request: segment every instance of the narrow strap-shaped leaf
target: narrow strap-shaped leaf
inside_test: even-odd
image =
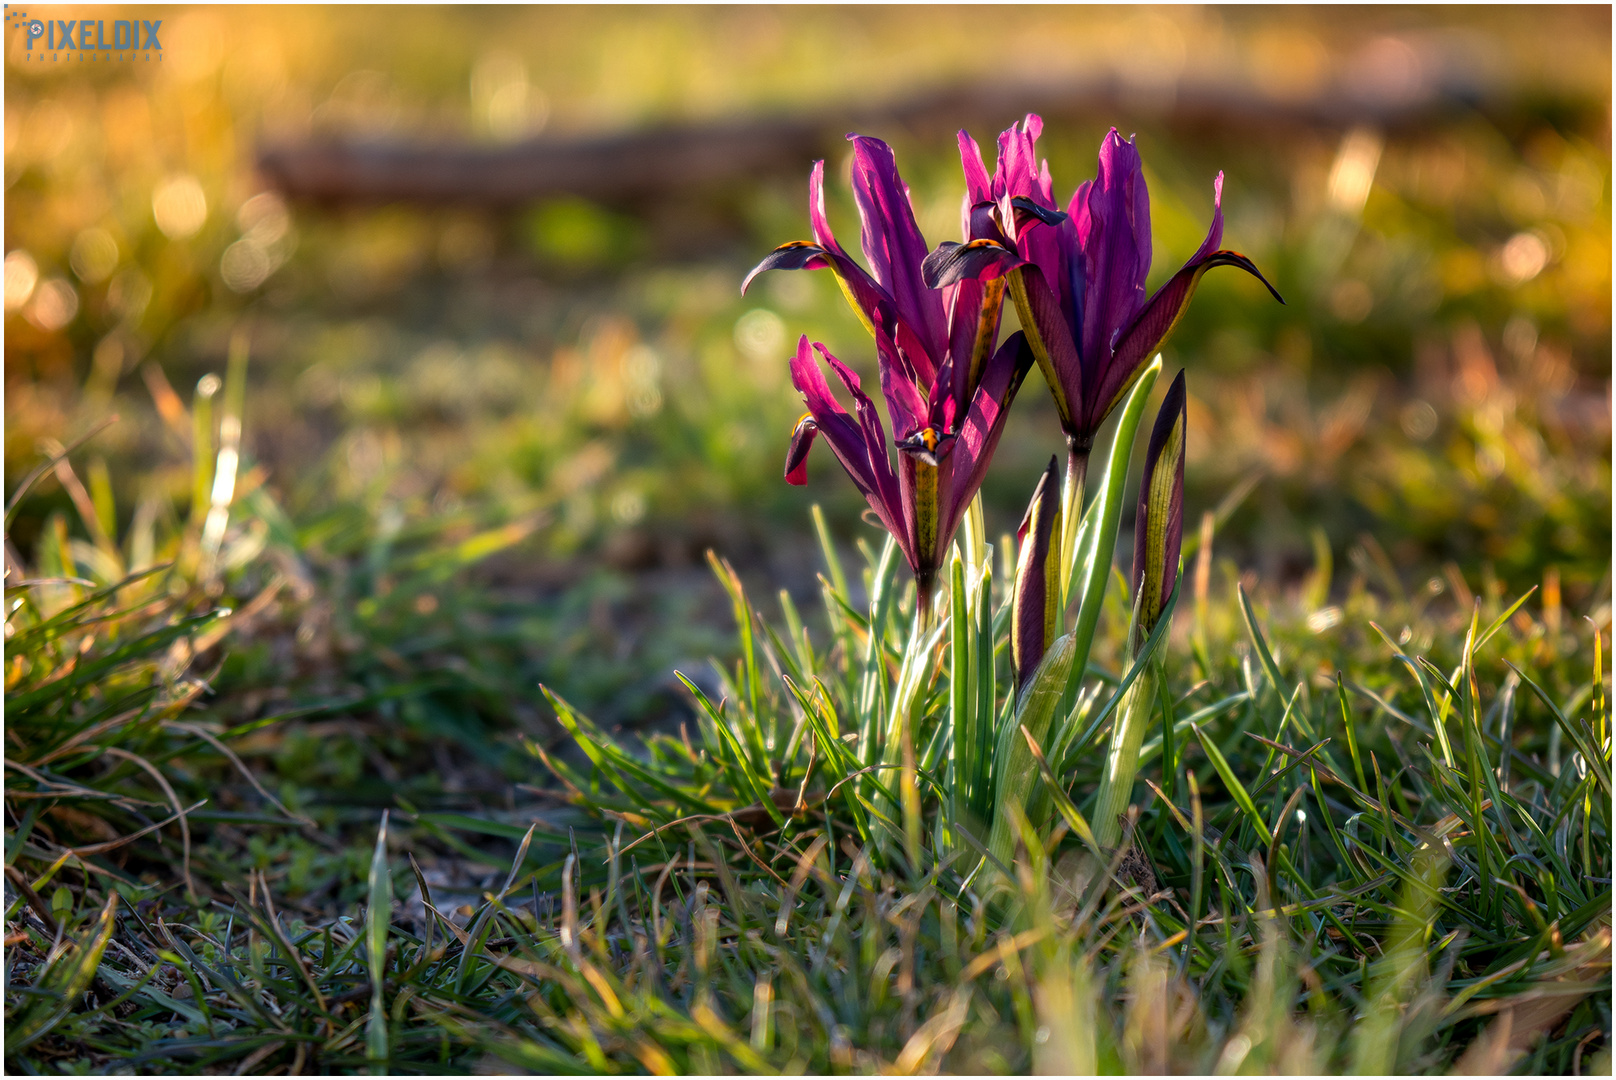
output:
[[[1068,680],[1075,650],[1072,635],[1066,635],[1054,642],[1020,696],[1018,707],[997,738],[995,757],[1000,767],[995,786],[995,801],[989,848],[1001,862],[1009,862],[1013,851],[1014,835],[1009,807],[1013,803],[1018,812],[1029,803],[1037,775],[1029,748],[1021,733],[1023,726],[1037,739],[1045,735]]]
[[[950,708],[949,721],[953,730],[951,757],[954,768],[954,805],[949,808],[953,819],[960,820],[971,803],[976,773],[976,728],[975,667],[970,651],[971,627],[963,561],[957,553],[950,564]]]
[[[1450,767],[1454,764],[1452,749],[1445,727],[1446,703],[1439,707],[1423,670],[1413,658],[1403,653],[1379,625],[1372,621],[1368,623],[1386,643],[1393,653],[1393,657],[1406,666],[1415,676],[1420,686],[1434,730],[1442,751],[1444,760]]]
[[[1159,647],[1162,640],[1170,631],[1171,621],[1180,591],[1179,584],[1174,589],[1162,611],[1158,622],[1140,649],[1138,655],[1115,691],[1100,711],[1079,736],[1072,736],[1079,718],[1076,707],[1066,717],[1056,740],[1052,742],[1052,759],[1062,763],[1063,774],[1068,760],[1086,750],[1089,744],[1123,700],[1127,692],[1143,671]]]
[[[709,566],[730,598],[742,647],[745,680],[744,691],[749,709],[749,716],[759,716],[759,702],[762,692],[757,662],[752,614],[739,577],[728,562],[709,549],[707,556]],[[746,738],[754,769],[760,767],[767,757],[760,730],[753,724],[746,725],[743,734]]]
[[[1143,369],[1119,414],[1118,421],[1106,465],[1100,476],[1100,484],[1085,519],[1092,513],[1095,522],[1084,529],[1084,541],[1076,553],[1076,565],[1070,576],[1071,589],[1063,600],[1063,609],[1069,607],[1075,595],[1079,606],[1073,633],[1074,649],[1073,678],[1080,680],[1085,670],[1110,577],[1123,502],[1128,463],[1149,394],[1161,370],[1161,359],[1159,354]],[[1066,695],[1075,699],[1075,686]]]
[[[887,627],[896,592],[895,581],[899,566],[898,545],[892,537],[888,536],[872,575],[869,634],[861,672],[859,702],[860,738],[859,753],[865,765],[877,762],[879,722],[885,711],[888,689],[885,649]]]
[[[768,778],[759,774],[749,759],[746,749],[722,710],[715,708],[698,687],[681,673],[675,673],[681,682],[689,689],[710,721],[744,786],[754,801],[759,802],[780,825],[784,820],[770,795],[772,784]]]
[[[1189,732],[1191,724],[1203,722],[1215,717],[1248,700],[1248,693],[1241,691],[1199,709],[1185,717],[1176,718],[1172,729],[1176,738]],[[1158,735],[1144,743],[1141,747],[1139,760],[1141,767],[1150,761],[1163,750],[1162,737]],[[1182,760],[1182,747],[1178,755]]]
[[[1474,638],[1473,651],[1479,651],[1508,621],[1537,590],[1538,586],[1534,585],[1523,594]]]

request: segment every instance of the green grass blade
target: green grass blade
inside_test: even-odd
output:
[[[1505,663],[1521,678],[1547,708],[1560,728],[1582,756],[1592,774],[1596,776],[1600,785],[1604,789],[1606,801],[1610,799],[1612,791],[1609,760],[1605,754],[1596,750],[1585,733],[1566,717],[1544,688],[1513,663],[1506,659]]]
[[[1234,774],[1227,760],[1212,739],[1211,740],[1197,723],[1192,728],[1204,751],[1240,810],[1252,826],[1264,846],[1270,846],[1274,839],[1246,789]]]
[[[1156,654],[1163,640],[1170,632],[1171,618],[1180,594],[1181,582],[1176,584],[1158,618],[1157,625],[1153,628],[1117,689],[1080,735],[1073,735],[1080,716],[1075,706],[1066,716],[1051,749],[1052,760],[1061,762],[1063,773],[1072,757],[1085,751],[1114,711],[1120,706],[1129,690]]]
[[[372,1074],[385,1075],[389,1073],[390,1045],[384,991],[387,972],[387,942],[391,916],[392,885],[387,855],[388,812],[384,809],[370,866],[367,885],[367,904],[365,920],[367,952],[367,965],[371,982],[371,1001],[366,1027],[367,1056]]]
[[[9,1057],[51,1032],[77,1006],[95,976],[101,960],[114,931],[118,895],[109,890],[106,902],[86,937],[49,965],[37,984],[46,995],[35,1000],[18,1014],[8,1014],[4,1050]]]

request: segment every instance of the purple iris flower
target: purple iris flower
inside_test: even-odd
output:
[[[1053,393],[1069,445],[1068,484],[1079,492],[1095,433],[1177,325],[1202,274],[1214,266],[1235,265],[1257,277],[1277,299],[1282,299],[1247,256],[1220,248],[1223,225],[1221,209],[1222,173],[1214,180],[1214,218],[1204,242],[1187,263],[1153,295],[1145,292],[1152,254],[1148,193],[1137,148],[1113,128],[1101,143],[1097,177],[1078,186],[1064,214],[1057,211],[1047,162],[1037,163],[1035,146],[1043,122],[1033,114],[1000,135],[996,170],[989,176],[977,144],[963,130],[958,137],[967,186],[966,243],[941,245],[925,262],[927,283],[944,289],[964,279],[1007,279],[1030,344]]]
[[[1002,292],[973,278],[961,278],[940,289],[929,288],[921,274],[928,248],[917,227],[908,194],[888,146],[875,138],[848,136],[854,145],[852,186],[862,222],[862,246],[870,272],[851,259],[834,238],[824,211],[822,161],[815,164],[810,179],[810,219],[815,240],[786,243],[767,256],[743,281],[742,293],[759,273],[772,269],[832,269],[853,307],[875,339],[881,391],[886,400],[899,459],[894,467],[882,421],[855,373],[817,344],[813,345],[855,401],[852,415],[838,403],[804,336],[791,365],[793,380],[809,408],[795,429],[786,465],[786,479],[795,485],[806,482],[806,458],[816,435],[823,435],[884,526],[894,535],[917,580],[922,618],[928,618],[935,575],[964,511],[981,485],[1014,396],[1035,357],[1024,335],[1018,332],[995,350]]]

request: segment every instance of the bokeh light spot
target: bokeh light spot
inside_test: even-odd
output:
[[[786,346],[787,333],[783,320],[771,310],[760,308],[746,312],[736,322],[733,335],[736,346],[741,353],[750,360],[760,363],[779,359]]]
[[[79,307],[79,298],[72,285],[62,278],[49,278],[39,286],[24,313],[30,322],[42,330],[55,331],[64,327],[74,319]]]
[[[106,279],[117,267],[120,256],[119,248],[115,239],[104,229],[92,227],[81,231],[74,240],[69,261],[74,273],[87,284],[96,284]]]
[[[38,281],[38,270],[35,261],[27,251],[19,249],[7,253],[4,263],[4,304],[7,311],[15,310],[25,304],[32,295]]]
[[[196,234],[205,222],[207,214],[207,199],[200,183],[193,175],[179,174],[165,179],[155,190],[152,203],[154,218],[159,229],[171,239],[186,239]]]

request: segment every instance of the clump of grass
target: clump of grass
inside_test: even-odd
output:
[[[258,782],[229,744],[279,715],[223,726],[185,719],[214,672],[197,666],[285,585],[260,552],[287,533],[271,502],[245,500],[221,483],[227,425],[206,420],[216,386],[192,403],[199,471],[191,520],[113,545],[105,495],[55,460],[91,541],[72,541],[61,518],[8,590],[7,1059],[19,1069],[128,1060],[157,1069],[468,1071],[484,1056],[543,1071],[1018,1070],[1574,1071],[1609,1063],[1610,740],[1599,622],[1585,642],[1553,604],[1449,579],[1412,594],[1367,552],[1335,605],[1327,557],[1295,597],[1245,589],[1231,570],[1213,598],[1210,518],[1193,553],[1193,621],[1175,642],[1159,630],[1135,650],[1106,545],[1117,525],[1096,511],[1084,537],[1078,625],[1018,694],[1008,638],[1014,541],[990,545],[974,515],[953,569],[945,616],[923,631],[891,544],[850,573],[823,524],[822,618],[808,620],[782,592],[778,627],[760,616],[729,565],[713,560],[741,635],[715,695],[688,679],[694,728],[628,745],[556,695],[549,700],[588,766],[528,744],[574,806],[528,827],[399,804],[363,853],[327,835],[337,916],[275,901],[268,878],[197,842],[196,830],[228,826],[296,836],[308,819]],[[1148,656],[1157,664],[1154,699],[1130,706],[1147,729],[1119,847],[1094,842],[1100,747]],[[438,907],[414,855],[447,848],[486,863],[500,857],[461,838],[467,832],[516,842],[505,881],[459,912]],[[251,811],[201,804],[204,754],[259,788]]]
[[[8,1023],[45,1013],[31,1044],[7,1052],[37,1067],[65,1053],[131,1054],[142,1068],[467,1071],[484,1055],[538,1071],[1174,1070],[1439,1071],[1453,1066],[1569,1073],[1608,1056],[1610,894],[1605,683],[1591,643],[1572,650],[1517,604],[1463,617],[1354,588],[1342,604],[1356,617],[1407,629],[1388,645],[1369,632],[1316,635],[1292,617],[1265,622],[1241,595],[1205,608],[1193,654],[1170,653],[1162,699],[1179,737],[1164,760],[1160,738],[1146,742],[1131,835],[1149,860],[1083,881],[1072,872],[1076,825],[1098,782],[1095,763],[1039,761],[1054,810],[1042,828],[1020,815],[1013,857],[1002,866],[942,834],[944,782],[926,740],[950,700],[944,647],[935,641],[911,692],[903,681],[908,599],[890,592],[891,556],[865,550],[869,605],[856,605],[834,550],[824,579],[825,633],[811,633],[787,599],[782,633],[760,618],[725,566],[743,636],[719,703],[701,696],[696,730],[624,747],[557,699],[557,710],[593,763],[577,771],[538,748],[601,830],[529,829],[506,878],[465,918],[437,908],[389,829],[379,837],[365,906],[321,927],[277,909],[260,883],[175,922],[127,909],[100,955],[90,999],[64,1009],[104,934],[105,883],[98,878],[63,905],[57,935],[16,910]],[[915,695],[915,758],[865,766],[853,735],[861,704]],[[1102,636],[1082,702],[1110,696],[1121,626]],[[421,922],[393,909],[389,894],[420,898]],[[1170,804],[1154,792],[1169,767],[1180,797]],[[403,815],[403,843],[422,843],[422,823]],[[1327,655],[1347,665],[1339,681],[1318,665]]]
[[[225,381],[202,385],[187,418],[196,462],[192,515],[159,537],[152,517],[116,546],[106,485],[80,483],[63,451],[50,465],[77,505],[89,542],[72,540],[61,517],[8,589],[8,1055],[31,1066],[88,1052],[157,1066],[424,1071],[467,1068],[482,1053],[534,1068],[725,1070],[1240,1068],[1430,1070],[1453,1064],[1569,1070],[1608,1045],[1610,743],[1598,630],[1584,648],[1554,608],[1538,621],[1491,589],[1443,614],[1388,574],[1374,594],[1361,573],[1317,634],[1332,584],[1324,557],[1290,615],[1268,627],[1238,583],[1212,604],[1209,520],[1199,537],[1189,649],[1163,652],[1169,618],[1137,649],[1109,569],[1132,425],[1120,430],[1078,547],[1077,622],[1018,693],[1008,643],[1014,541],[990,546],[974,513],[953,568],[947,616],[923,631],[893,548],[866,548],[856,590],[821,518],[823,631],[814,634],[785,592],[778,630],[756,613],[732,568],[713,561],[741,634],[716,701],[688,678],[696,729],[625,746],[553,693],[555,713],[590,764],[582,769],[530,742],[593,829],[521,828],[399,806],[405,842],[489,859],[454,833],[521,834],[508,878],[462,921],[433,905],[426,878],[395,865],[385,823],[369,859],[338,859],[338,893],[366,901],[334,922],[278,913],[267,881],[208,855],[193,866],[193,825],[229,823],[294,831],[308,821],[261,785],[227,742],[278,717],[210,728],[183,718],[213,675],[196,664],[286,586],[304,548],[267,496],[235,493],[244,351]],[[1127,712],[1160,732],[1142,742],[1122,846],[1098,845],[1089,824],[1100,782],[1095,753],[1149,657],[1157,692]],[[408,596],[442,584],[444,570],[510,541],[508,527],[393,572],[385,538],[368,552],[367,574]],[[201,753],[226,761],[259,790],[254,811],[223,811],[194,799]],[[130,873],[125,856],[179,840],[171,878]],[[422,916],[400,921],[390,899],[414,888]],[[423,688],[407,678],[374,692],[404,700]],[[353,609],[381,611],[390,588]],[[1136,426],[1146,389],[1124,410]]]
[[[883,640],[903,621],[883,612],[882,559],[869,559],[872,603],[866,618],[826,579],[833,645],[819,655],[791,613],[785,639],[740,605],[744,653],[719,705],[704,702],[698,740],[657,740],[641,758],[556,703],[596,767],[587,777],[557,767],[582,804],[646,833],[637,846],[724,896],[733,949],[721,953],[741,976],[722,1016],[758,1018],[741,990],[765,981],[794,1018],[850,1016],[865,1058],[836,1057],[836,1025],[815,1026],[813,1050],[767,1058],[770,1067],[843,1068],[876,1066],[1126,1068],[1426,1071],[1451,1066],[1566,1071],[1608,1040],[1609,884],[1608,714],[1596,632],[1577,688],[1559,698],[1541,683],[1570,676],[1565,659],[1544,654],[1544,625],[1523,616],[1523,605],[1476,604],[1464,621],[1353,591],[1346,606],[1410,622],[1400,637],[1427,642],[1417,657],[1389,638],[1377,665],[1358,655],[1350,676],[1319,670],[1326,649],[1298,626],[1271,644],[1243,590],[1229,599],[1247,639],[1195,673],[1179,663],[1160,697],[1165,722],[1143,752],[1145,784],[1131,822],[1135,845],[1112,856],[1109,875],[1074,877],[1099,770],[1080,755],[1054,769],[1038,755],[1056,809],[1038,826],[1020,815],[1013,862],[951,845],[944,833],[947,781],[931,755],[876,771],[838,746],[862,702],[854,691],[913,658]],[[938,656],[914,693],[917,747],[946,715],[948,666]],[[599,908],[625,944],[626,980],[644,979],[634,906]],[[939,966],[931,1000],[919,971],[952,955],[962,967],[1001,971],[995,987],[962,986]],[[908,988],[895,1035],[877,1008],[897,986]],[[860,931],[839,943],[854,896],[871,905]],[[975,949],[942,939],[971,924]],[[724,1067],[762,1067],[728,1050]],[[890,651],[872,664],[870,641]]]

